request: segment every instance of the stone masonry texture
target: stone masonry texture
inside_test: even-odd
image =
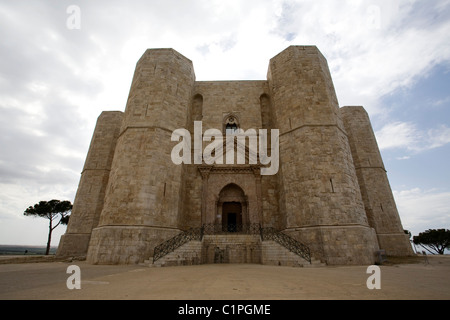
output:
[[[258,243],[245,242],[232,229],[233,225],[256,225],[281,231],[311,248],[312,257],[330,265],[374,264],[378,249],[392,255],[411,255],[412,249],[404,232],[368,115],[362,107],[339,107],[327,60],[315,46],[290,46],[270,60],[266,80],[250,81],[196,81],[192,62],[173,49],[148,49],[137,63],[125,111],[104,111],[98,119],[80,181],[67,231],[61,239],[57,255],[61,257],[72,256],[85,256],[90,264],[135,264],[150,260],[156,246],[185,230],[207,225],[221,228],[224,233],[213,243],[206,236],[202,243],[207,258],[197,260],[215,264],[221,243],[226,243],[226,262],[242,262],[263,263],[271,259]],[[211,142],[201,140],[201,146],[195,143],[194,121],[201,121],[203,135],[208,129],[217,129],[224,135],[228,129],[255,130],[256,140],[260,129],[279,129],[279,171],[274,175],[261,175],[262,163],[250,164],[250,138],[245,139],[245,164],[240,164],[223,162],[210,164],[194,161],[194,153],[203,151]],[[172,131],[182,128],[187,129],[191,137],[191,162],[178,165],[172,162],[171,153],[178,142],[171,141]],[[269,147],[275,142],[269,139]]]

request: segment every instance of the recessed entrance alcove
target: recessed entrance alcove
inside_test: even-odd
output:
[[[248,214],[248,202],[243,190],[238,185],[231,183],[224,187],[219,194],[219,199],[217,202],[217,209],[216,224],[222,225],[222,231],[229,232],[237,232],[241,230],[243,225],[247,225],[249,223]]]

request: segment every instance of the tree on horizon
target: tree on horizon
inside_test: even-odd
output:
[[[450,248],[450,230],[442,229],[430,229],[421,233],[417,236],[413,236],[413,243],[422,247],[428,251],[433,254],[437,253],[443,255],[446,248]]]
[[[70,201],[51,200],[49,201],[41,201],[33,206],[28,207],[24,212],[24,216],[42,217],[49,220],[49,230],[45,256],[49,254],[51,242],[51,236],[54,229],[61,224],[67,225],[73,205]]]

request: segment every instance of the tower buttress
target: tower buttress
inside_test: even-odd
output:
[[[357,106],[345,107],[340,109],[349,140],[354,162],[364,204],[369,223],[376,231],[380,248],[385,250],[388,255],[404,256],[413,254],[411,244],[409,243],[408,236],[404,234],[403,229],[386,172],[368,114],[363,107]]]
[[[280,209],[285,218],[285,231],[308,245],[323,260],[330,264],[360,264],[373,263],[378,245],[374,230],[368,225],[346,134],[339,113],[338,104],[333,84],[326,60],[315,46],[291,46],[270,60],[268,78],[271,91],[273,113],[277,121],[275,128],[280,128],[280,168],[279,175],[280,197]]]
[[[137,64],[130,91],[120,135],[117,143],[103,209],[101,214],[99,226],[93,230],[87,258],[92,263],[138,263],[153,255],[153,250],[155,246],[179,232],[179,223],[183,182],[182,166],[175,165],[171,160],[171,151],[175,143],[171,142],[172,131],[179,128],[185,128],[187,124],[189,105],[192,95],[195,78],[192,62],[172,49],[154,49],[146,51]]]
[[[97,227],[103,206],[106,188],[108,181],[115,148],[123,117],[123,112],[117,111],[109,111],[107,112],[102,112],[98,118],[97,122],[86,159],[75,198],[72,211],[66,232],[61,238],[57,253],[58,257],[73,256],[86,256],[89,242],[93,228]]]

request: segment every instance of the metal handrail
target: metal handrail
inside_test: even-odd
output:
[[[298,255],[311,263],[311,252],[309,247],[286,234],[271,227],[262,228],[259,224],[230,224],[226,225],[210,224],[205,224],[200,228],[194,228],[184,231],[156,246],[154,250],[153,263],[164,256],[172,252],[184,244],[192,240],[201,241],[204,235],[225,234],[259,234],[262,241],[271,240],[275,241],[286,248],[290,251]]]
[[[190,230],[184,231],[155,247],[153,257],[153,262],[154,264],[157,260],[170,253],[184,244],[192,240],[196,240],[201,241],[203,234],[203,228],[191,228]]]
[[[182,231],[182,232],[167,240],[155,247],[153,257],[153,263],[181,246],[189,241],[194,240],[201,241],[204,234],[212,235],[213,234],[227,234],[231,233],[242,234],[260,234],[260,224],[230,224],[226,225],[210,224],[205,224],[200,228],[192,228],[186,231]]]
[[[266,228],[261,228],[261,238],[263,241],[267,240],[271,240],[275,241],[286,248],[290,251],[298,255],[306,260],[311,264],[311,252],[309,247],[286,234],[271,227]]]

